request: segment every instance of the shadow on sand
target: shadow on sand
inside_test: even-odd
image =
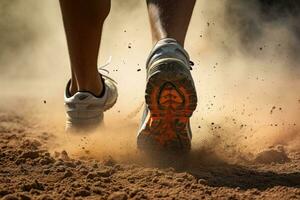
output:
[[[189,173],[194,176],[197,180],[201,179],[202,183],[212,187],[220,187],[239,188],[244,190],[251,189],[265,190],[277,186],[283,186],[296,188],[300,188],[300,172],[285,173],[281,173],[270,171],[264,171],[256,169],[255,165],[249,165],[229,164],[212,152],[208,152],[201,150],[192,151],[188,156],[184,155],[180,156],[161,155],[151,156],[151,160],[156,162],[151,162],[151,167],[166,168],[173,167],[176,171]]]

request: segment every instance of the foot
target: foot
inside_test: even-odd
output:
[[[150,54],[147,63],[147,81],[145,98],[146,100],[146,106],[142,120],[141,126],[138,134],[137,141],[138,148],[147,152],[179,152],[183,153],[188,152],[191,148],[191,141],[192,135],[190,127],[190,118],[197,105],[197,96],[193,80],[190,71],[189,57],[187,53],[174,39],[166,38],[157,43]]]
[[[73,95],[70,95],[69,89],[70,85],[70,80],[67,85],[65,93],[65,103],[67,119],[66,124],[66,131],[71,132],[80,132],[90,130],[95,128],[102,124],[104,116],[104,112],[112,107],[116,103],[118,95],[117,88],[113,80],[103,75],[104,89],[103,94],[98,97],[87,91],[81,92],[77,92]]]

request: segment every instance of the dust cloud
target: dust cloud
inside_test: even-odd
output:
[[[199,105],[192,119],[193,139],[193,147],[196,153],[200,150],[211,151],[227,158],[252,160],[256,154],[272,146],[282,145],[287,151],[299,150],[300,128],[300,89],[299,44],[299,16],[296,11],[300,5],[295,1],[275,1],[272,5],[267,1],[242,1],[232,0],[222,1],[214,0],[210,1],[198,0],[194,12],[186,42],[186,48],[195,64],[192,72],[198,91]],[[117,105],[106,114],[106,128],[82,138],[71,138],[64,133],[63,91],[70,74],[68,57],[64,33],[59,8],[58,1],[15,0],[0,2],[0,12],[4,17],[0,19],[0,44],[1,48],[0,63],[0,85],[4,88],[2,93],[5,98],[1,99],[1,107],[10,107],[16,112],[21,112],[34,121],[38,121],[40,129],[53,133],[58,137],[53,143],[52,150],[65,149],[77,156],[90,155],[96,158],[102,158],[109,155],[121,160],[135,159],[136,154],[135,139],[141,114],[145,81],[145,61],[151,48],[151,42],[146,5],[144,1],[112,1],[111,12],[105,24],[99,59],[100,66],[112,55],[112,62],[107,68],[114,79],[119,83],[119,100]]]
[[[284,144],[284,148],[299,149],[299,103],[300,70],[298,62],[299,58],[296,50],[299,46],[299,36],[298,27],[294,24],[300,17],[294,12],[289,12],[287,5],[293,1],[273,1],[269,5],[268,1],[222,1],[212,1],[208,3],[197,1],[201,11],[195,17],[191,27],[199,26],[198,30],[194,29],[190,30],[192,37],[197,39],[188,48],[192,48],[192,55],[200,66],[197,72],[200,82],[198,86],[200,96],[199,117],[196,113],[197,123],[194,128],[199,128],[200,143],[205,143],[215,151],[220,151],[225,157],[247,155],[246,159],[267,148]],[[297,5],[291,9],[299,9],[299,3],[293,2]]]

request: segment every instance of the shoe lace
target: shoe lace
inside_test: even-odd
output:
[[[112,56],[110,56],[106,63],[103,65],[98,67],[98,72],[101,73],[101,76],[104,77],[104,78],[109,80],[116,84],[118,83],[115,81],[115,80],[108,76],[103,74],[103,73],[100,72],[106,72],[108,74],[110,73],[109,70],[105,69],[106,67],[110,65],[112,58]]]

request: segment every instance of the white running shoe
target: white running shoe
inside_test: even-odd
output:
[[[147,72],[147,81],[145,95],[146,106],[145,109],[137,139],[138,148],[146,152],[169,152],[186,153],[190,151],[191,147],[192,132],[190,126],[190,119],[197,105],[197,95],[193,79],[190,71],[191,67],[188,53],[173,38],[165,38],[158,42],[150,53],[146,66]]]
[[[89,92],[78,92],[73,95],[74,96],[70,95],[69,89],[70,85],[70,80],[68,83],[65,92],[65,96],[64,98],[67,118],[66,125],[66,132],[78,132],[90,130],[95,128],[102,124],[104,116],[104,112],[114,106],[117,100],[118,93],[115,81],[110,78],[106,76],[102,75],[104,82],[104,94],[100,97],[98,97]]]

